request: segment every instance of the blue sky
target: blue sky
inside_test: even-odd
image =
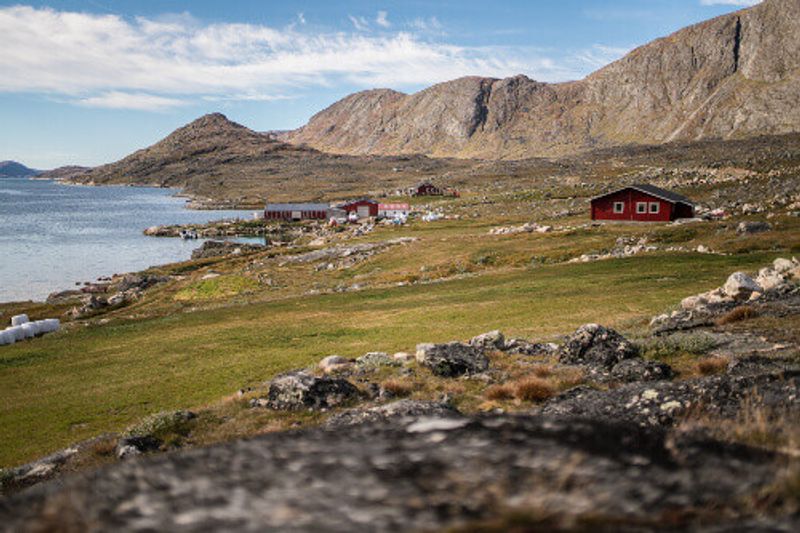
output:
[[[579,78],[616,59],[634,47],[701,20],[751,5],[757,0],[521,0],[367,1],[175,0],[73,0],[21,3],[0,1],[0,159],[14,159],[36,168],[51,168],[66,164],[94,165],[113,161],[156,141],[178,127],[206,113],[218,111],[255,130],[288,129],[302,125],[313,114],[353,91],[383,86],[412,93],[434,83],[466,75],[506,76],[521,73],[538,80],[556,82]]]

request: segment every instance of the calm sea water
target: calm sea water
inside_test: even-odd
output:
[[[184,208],[185,200],[171,196],[173,191],[151,188],[68,186],[49,181],[21,179],[0,179],[0,301],[43,300],[50,292],[74,288],[76,282],[92,281],[102,276],[139,270],[155,265],[188,259],[192,250],[202,244],[202,240],[184,241],[180,239],[146,237],[141,232],[149,226],[168,224],[200,223],[223,218],[252,218],[252,211],[197,211]]]

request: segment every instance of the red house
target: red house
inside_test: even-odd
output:
[[[379,210],[379,203],[373,200],[364,198],[340,205],[340,208],[345,210],[348,213],[355,212],[359,218],[375,217],[378,216]]]
[[[682,218],[694,218],[694,204],[687,198],[679,194],[646,184],[634,184],[596,197],[591,199],[591,220],[658,222],[667,222]]]
[[[444,195],[444,190],[441,188],[429,182],[423,182],[411,189],[411,194],[414,196],[440,196]]]

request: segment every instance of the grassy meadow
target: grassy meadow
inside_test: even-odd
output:
[[[369,351],[411,351],[417,343],[464,339],[497,327],[509,335],[549,340],[587,322],[600,322],[630,331],[643,329],[649,317],[673,306],[686,295],[718,286],[733,269],[755,270],[780,254],[773,251],[722,256],[687,253],[656,253],[631,258],[587,263],[504,268],[439,282],[260,301],[232,303],[206,308],[166,307],[152,316],[137,319],[121,317],[106,324],[91,323],[0,350],[0,466],[8,466],[29,460],[86,438],[122,429],[141,417],[161,410],[202,406],[229,395],[241,387],[260,383],[280,372],[308,365],[331,353],[354,357]],[[387,259],[377,255],[376,264]]]

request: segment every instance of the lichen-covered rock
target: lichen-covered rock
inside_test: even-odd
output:
[[[504,350],[505,346],[505,336],[498,330],[494,330],[474,337],[470,340],[469,344],[481,350],[487,351],[500,350]]]
[[[401,363],[397,361],[391,356],[384,352],[370,352],[356,359],[355,363],[358,367],[365,368],[376,368],[384,366],[399,366]]]
[[[738,416],[743,402],[757,400],[765,409],[800,409],[800,396],[798,392],[800,384],[800,372],[785,372],[781,373],[737,376],[723,375],[679,381],[662,381],[650,383],[634,383],[607,391],[594,390],[587,387],[572,391],[568,391],[548,401],[540,411],[544,414],[558,416],[577,416],[600,420],[627,421],[644,426],[670,426],[689,410],[731,418]]]
[[[740,234],[753,234],[765,232],[770,231],[772,228],[770,224],[766,222],[760,221],[743,221],[738,224],[736,231]]]
[[[559,347],[553,343],[536,343],[521,339],[510,339],[506,341],[504,349],[507,353],[513,354],[537,356],[542,356],[551,355],[557,352]]]
[[[356,400],[359,396],[359,390],[347,380],[327,377],[318,377],[302,372],[293,372],[275,378],[270,384],[266,403],[268,407],[277,410],[323,409],[343,405]]]
[[[466,374],[473,374],[485,371],[489,365],[489,360],[480,350],[471,345],[458,342],[451,342],[444,344],[421,344],[417,345],[416,357],[418,362],[432,371],[435,375],[443,377],[454,377]]]
[[[342,412],[330,417],[326,423],[326,427],[339,427],[388,420],[396,418],[443,417],[461,417],[461,413],[448,404],[440,402],[422,401],[404,399],[398,401],[364,409],[353,409]]]
[[[638,357],[638,348],[614,330],[597,324],[587,324],[582,326],[566,340],[559,353],[559,362],[563,364],[582,365],[601,367],[608,369],[612,368],[622,360]]]
[[[120,459],[126,459],[141,455],[141,454],[158,450],[162,444],[162,440],[149,436],[129,436],[120,438],[117,444],[115,454]]]
[[[599,509],[609,530],[631,523],[634,529],[656,529],[658,517],[669,516],[666,528],[695,530],[697,509],[715,509],[718,517],[739,522],[756,511],[763,520],[763,510],[740,505],[773,483],[786,466],[773,454],[739,445],[727,444],[696,433],[669,435],[659,429],[597,421],[504,415],[478,418],[400,418],[333,428],[271,433],[249,439],[152,457],[145,461],[128,461],[63,479],[58,485],[41,485],[0,501],[0,531],[46,531],[69,525],[71,530],[126,531],[229,531],[344,532],[368,530],[383,533],[399,531],[436,531],[460,526],[468,530],[470,521],[496,519],[503,513],[547,510],[548,524],[558,525],[557,530],[574,529],[575,523],[597,523]],[[785,525],[771,530],[793,530]]]
[[[614,366],[611,371],[611,377],[616,380],[629,383],[636,382],[656,381],[673,379],[674,373],[671,367],[664,363],[637,358],[624,360]]]

